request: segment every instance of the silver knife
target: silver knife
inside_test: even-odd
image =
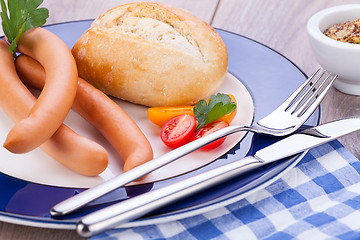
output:
[[[333,140],[339,137],[355,131],[360,130],[360,118],[352,118],[335,121],[311,128],[290,136],[258,151],[253,156],[249,156],[217,168],[186,179],[156,190],[151,191],[110,206],[92,213],[80,219],[77,225],[77,232],[84,237],[89,237],[138,218],[152,211],[188,196],[197,192],[231,179],[244,173],[269,163],[297,154],[311,148]]]

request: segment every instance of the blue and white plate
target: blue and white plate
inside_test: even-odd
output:
[[[109,151],[109,166],[99,177],[85,177],[73,172],[61,165],[38,149],[27,154],[18,155],[7,152],[4,148],[0,148],[0,220],[7,222],[33,226],[64,229],[74,229],[77,221],[81,217],[91,212],[114,203],[169,184],[216,167],[242,158],[258,149],[270,144],[275,138],[242,133],[235,134],[228,136],[224,144],[218,149],[208,152],[197,151],[165,167],[154,172],[141,182],[130,186],[121,188],[93,202],[77,212],[63,218],[54,219],[50,216],[49,211],[53,205],[74,195],[86,189],[122,173],[122,163],[116,153],[96,129],[91,126],[72,110],[64,122],[80,134],[90,138],[104,146]],[[249,124],[260,119],[270,113],[298,87],[306,78],[305,74],[289,60],[280,54],[266,46],[250,39],[227,31],[217,30],[223,39],[227,47],[229,56],[229,72],[219,92],[232,94],[236,97],[238,105],[237,115],[232,124]],[[273,182],[299,162],[305,153],[295,157],[261,168],[181,201],[153,212],[142,218],[124,225],[121,227],[130,227],[165,222],[191,216],[232,203]],[[138,124],[148,138],[153,147],[155,156],[159,156],[169,151],[161,142],[158,135],[161,129],[153,124],[147,119],[146,107],[140,106],[114,99]],[[86,20],[46,26],[47,29],[53,32],[62,39],[71,48],[75,42],[90,25],[92,21]],[[14,123],[0,110],[0,142],[4,140],[9,130]],[[306,125],[317,125],[321,116],[318,109],[307,122]]]

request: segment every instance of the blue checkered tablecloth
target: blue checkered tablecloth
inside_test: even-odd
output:
[[[135,240],[152,239],[187,240],[198,239],[202,240],[215,239],[260,239],[275,240],[298,239],[360,239],[360,162],[337,141],[333,141],[310,150],[297,166],[289,171],[281,178],[265,188],[256,192],[241,200],[230,205],[189,218],[160,224],[124,229],[115,229],[91,238],[95,240],[112,239],[128,239]]]

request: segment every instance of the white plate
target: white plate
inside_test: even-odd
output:
[[[109,165],[107,169],[97,177],[89,177],[78,174],[68,169],[56,161],[39,149],[30,152],[25,154],[13,154],[2,147],[0,149],[0,171],[10,176],[31,182],[53,186],[79,188],[87,188],[92,187],[98,184],[122,173],[122,168],[123,162],[115,151],[96,129],[89,124],[75,112],[71,110],[65,121],[65,124],[81,135],[89,138],[104,146],[109,154]],[[144,183],[158,181],[180,175],[206,165],[210,163],[227,152],[237,144],[243,137],[246,134],[243,132],[238,134],[234,134],[226,138],[226,141],[219,147],[211,151],[196,151],[150,174],[143,180],[137,183]],[[163,155],[171,150],[163,144],[160,138],[160,128],[149,120],[147,116],[147,107],[134,104],[113,98],[123,109],[138,125],[150,142],[154,152],[154,157]],[[237,100],[238,105],[237,114],[231,124],[239,124],[250,125],[253,118],[253,104],[251,96],[247,90],[240,81],[230,74],[227,74],[226,79],[218,91],[222,93],[228,93],[234,95]],[[13,123],[1,109],[0,112],[0,142],[4,142],[8,132],[13,125]]]

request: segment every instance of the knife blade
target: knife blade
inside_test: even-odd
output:
[[[360,118],[350,118],[331,122],[296,133],[256,152],[253,156],[249,156],[217,168],[186,179],[156,190],[151,191],[110,206],[87,215],[80,219],[77,224],[77,232],[84,237],[89,237],[138,218],[154,210],[181,199],[189,196],[197,192],[229,180],[246,172],[270,163],[299,153],[311,148],[333,140],[341,136],[360,130]]]

